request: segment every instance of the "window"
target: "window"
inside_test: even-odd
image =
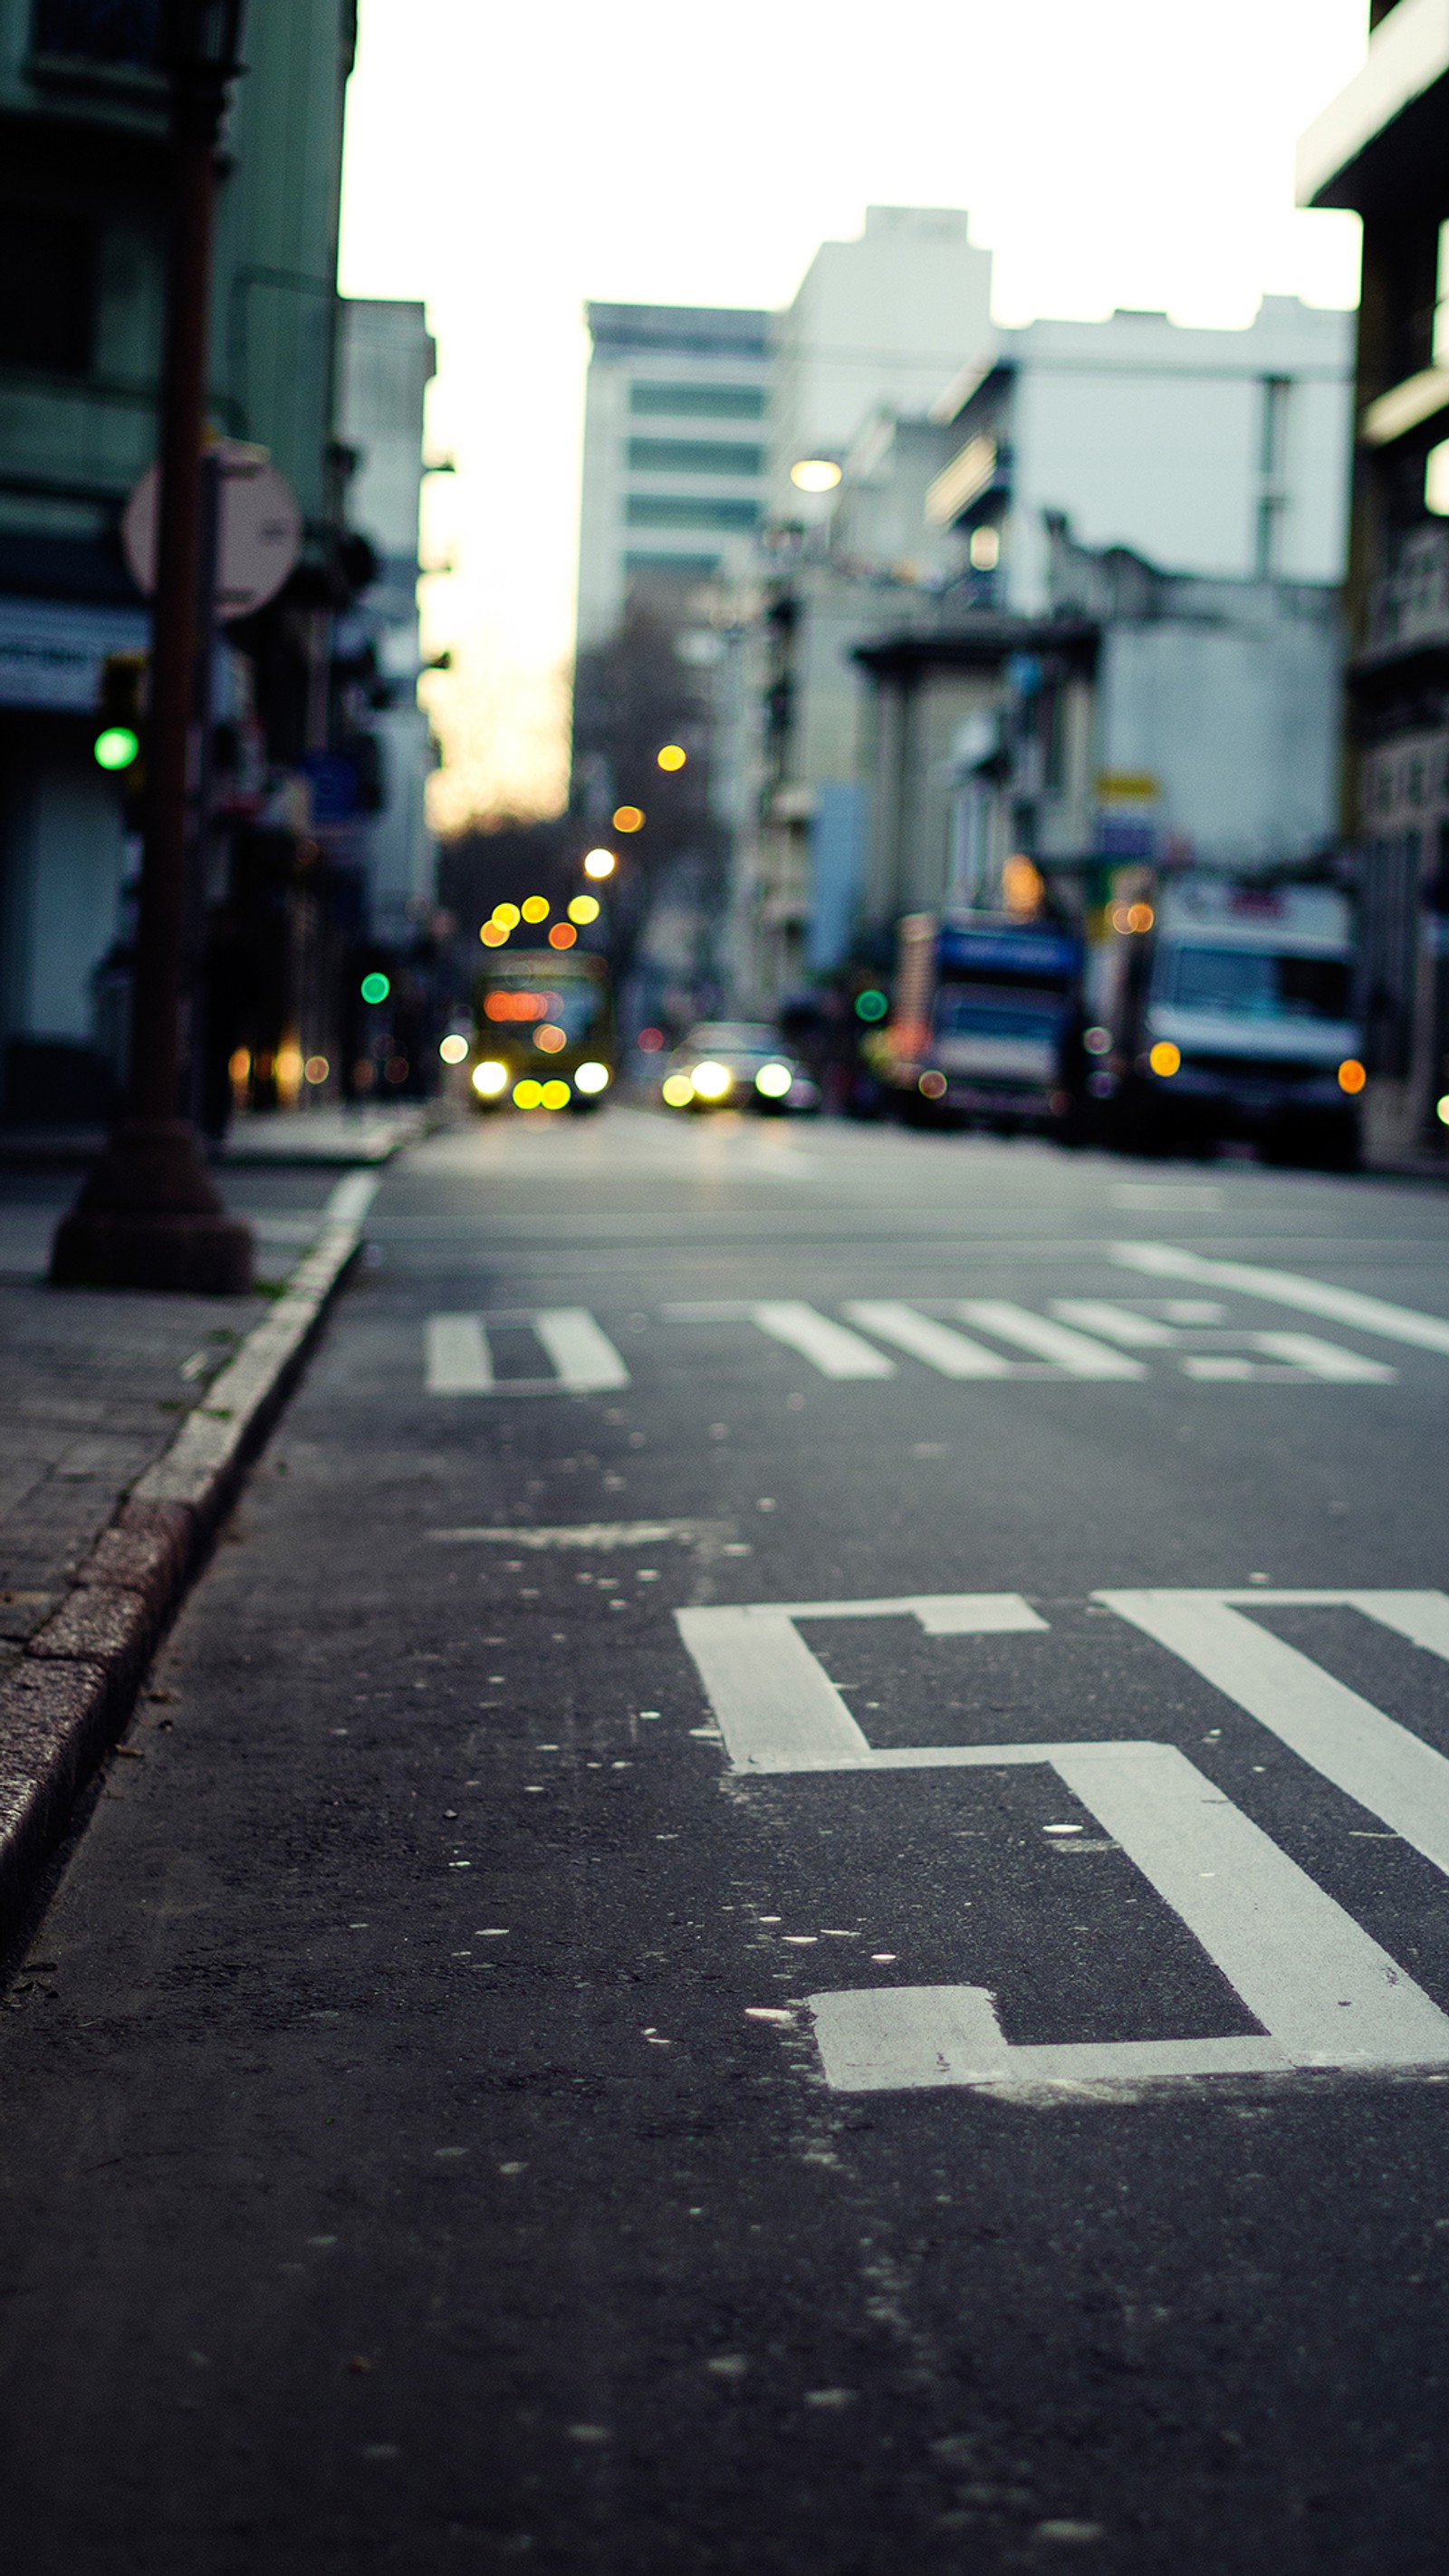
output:
[[[628,527],[693,530],[749,531],[757,525],[759,514],[758,505],[753,500],[715,499],[702,497],[651,495],[631,495],[627,503],[626,518]]]
[[[763,452],[759,445],[709,440],[636,437],[628,440],[628,464],[630,472],[658,472],[757,477],[762,471]]]
[[[89,220],[44,210],[0,207],[0,364],[77,376],[89,372],[94,338],[96,246],[94,226]]]
[[[758,420],[765,416],[766,400],[764,387],[734,385],[680,384],[639,380],[630,385],[630,411],[636,416],[662,416],[732,420]]]
[[[32,24],[32,48],[38,54],[74,57],[89,62],[144,68],[156,67],[159,57],[163,0],[35,0]]]
[[[1207,1010],[1258,1019],[1303,1019],[1346,1020],[1350,1014],[1350,967],[1346,960],[1232,948],[1185,946],[1167,952],[1162,999],[1184,1010]]]
[[[717,554],[631,551],[624,555],[625,572],[632,576],[648,575],[677,579],[707,579],[718,571],[719,559]]]

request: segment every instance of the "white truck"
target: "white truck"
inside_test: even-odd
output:
[[[1355,958],[1352,917],[1345,895],[1329,884],[1259,881],[1193,872],[1152,882],[1143,870],[1140,885],[1111,902],[1089,966],[1086,1030],[1087,1086],[1103,1133],[1132,1150],[1208,1149],[1226,1138],[1249,1138],[1271,1159],[1353,1164],[1359,1153],[1359,1111],[1366,1080],[1361,1032],[1355,1014]]]

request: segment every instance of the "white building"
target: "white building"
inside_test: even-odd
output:
[[[1119,311],[1101,322],[1042,321],[1001,334],[990,366],[969,363],[934,408],[960,439],[927,504],[931,517],[962,532],[977,571],[995,575],[994,603],[1020,614],[1038,615],[1047,603],[1047,512],[1065,513],[1079,542],[1092,547],[1125,546],[1175,570],[1216,577],[1332,582],[1342,577],[1350,441],[1353,315],[1311,308],[1292,298],[1267,297],[1247,330],[1206,330],[1175,325],[1162,313]]]
[[[771,425],[770,510],[775,517],[803,516],[800,493],[791,486],[790,469],[804,458],[841,461],[869,414],[883,404],[896,413],[923,415],[964,361],[984,362],[996,341],[990,318],[992,254],[971,244],[964,210],[879,206],[867,208],[863,235],[850,242],[824,242],[816,253],[794,298],[778,322],[778,365]]]
[[[434,759],[428,717],[417,701],[420,654],[417,594],[425,395],[435,370],[435,348],[421,303],[345,298],[340,305],[338,410],[340,435],[358,459],[349,490],[349,519],[376,549],[380,570],[352,619],[359,651],[369,646],[378,667],[367,722],[381,746],[385,802],[364,827],[369,902],[374,929],[386,940],[403,941],[433,898],[436,849],[425,818],[425,786]]]
[[[749,539],[762,516],[771,372],[770,315],[756,310],[591,303],[585,308],[593,344],[586,393],[577,611],[578,648],[598,646],[618,630],[630,592],[642,584],[684,603],[690,589],[714,578],[730,540]]]

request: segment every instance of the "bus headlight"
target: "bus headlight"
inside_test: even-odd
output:
[[[586,1095],[598,1095],[607,1088],[611,1078],[609,1068],[600,1062],[591,1060],[580,1064],[575,1071],[574,1080],[576,1089]]]
[[[713,1060],[706,1059],[693,1067],[690,1076],[691,1087],[695,1096],[706,1101],[719,1101],[726,1097],[733,1086],[733,1075],[727,1067]]]
[[[770,1062],[760,1067],[755,1076],[755,1087],[762,1096],[771,1099],[781,1099],[787,1095],[793,1084],[793,1076],[789,1067],[780,1062]]]
[[[496,1098],[506,1087],[509,1079],[508,1068],[501,1062],[494,1060],[483,1060],[474,1067],[471,1078],[473,1088],[482,1098]]]

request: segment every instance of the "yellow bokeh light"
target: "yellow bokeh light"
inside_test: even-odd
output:
[[[1152,1072],[1162,1078],[1170,1078],[1178,1072],[1181,1064],[1180,1050],[1173,1042],[1163,1040],[1154,1044],[1149,1053],[1149,1062]]]
[[[617,865],[616,854],[604,847],[598,847],[588,852],[583,861],[584,874],[597,881],[603,880],[613,873]]]
[[[480,940],[485,946],[496,948],[506,943],[510,935],[507,926],[496,920],[490,920],[481,926],[479,934]]]
[[[643,827],[645,820],[644,811],[633,804],[625,804],[614,810],[612,818],[614,828],[623,833],[635,833]]]
[[[526,1078],[515,1086],[512,1097],[516,1106],[523,1110],[534,1109],[544,1104],[544,1087],[531,1078]]]
[[[693,1086],[688,1077],[681,1074],[675,1074],[667,1077],[662,1086],[662,1098],[667,1105],[677,1108],[688,1107],[694,1096]]]
[[[807,493],[818,494],[833,490],[842,480],[842,469],[838,463],[825,458],[807,458],[796,462],[790,469],[790,479],[797,488]]]
[[[523,921],[530,923],[537,923],[547,918],[551,907],[548,900],[538,895],[532,895],[525,899],[521,908]]]
[[[601,907],[597,899],[589,895],[580,895],[572,899],[567,907],[569,919],[579,926],[585,926],[598,919]]]
[[[543,1085],[541,1094],[542,1106],[551,1111],[560,1110],[567,1106],[571,1097],[570,1085],[561,1079],[552,1079]]]
[[[686,765],[687,755],[683,747],[677,744],[671,743],[664,746],[659,750],[656,756],[658,768],[666,772],[675,772],[680,770]]]
[[[507,930],[517,927],[522,917],[519,907],[508,901],[502,901],[495,905],[492,916],[493,920],[498,923]]]

